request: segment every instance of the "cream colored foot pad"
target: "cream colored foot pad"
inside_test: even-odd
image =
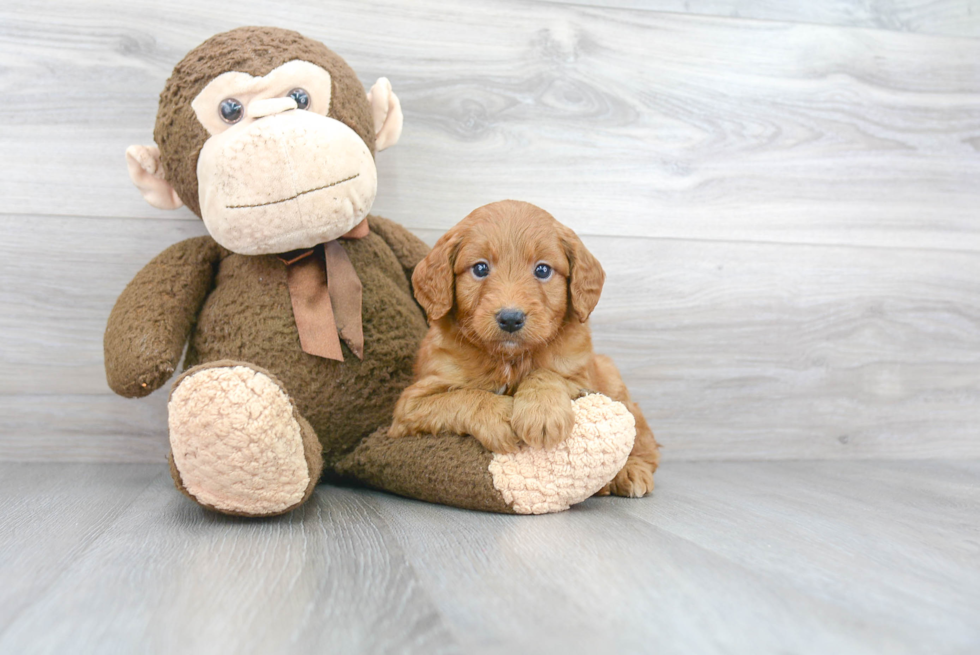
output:
[[[168,406],[171,445],[174,461],[186,490],[201,503],[219,510],[256,515],[280,512],[302,500],[310,482],[308,467],[304,454],[300,425],[294,417],[292,404],[281,388],[267,376],[245,366],[204,369],[183,379],[173,392]]]
[[[507,503],[519,514],[540,514],[562,511],[596,493],[622,469],[632,448],[635,437],[635,420],[624,405],[600,394],[592,394],[573,401],[576,423],[571,436],[553,449],[537,449],[525,447],[513,454],[494,454],[489,467],[495,488],[499,490]]]

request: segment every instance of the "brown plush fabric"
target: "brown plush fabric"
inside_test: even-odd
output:
[[[209,237],[199,237],[175,244],[156,257],[139,272],[120,295],[110,315],[104,339],[105,364],[108,384],[113,391],[125,397],[143,397],[159,388],[174,374],[198,312],[211,286],[217,262],[227,253]]]
[[[375,147],[374,126],[371,108],[364,88],[354,72],[341,57],[322,44],[289,30],[266,27],[242,27],[212,37],[189,52],[175,68],[161,95],[154,135],[154,139],[160,150],[165,176],[186,206],[197,215],[201,215],[198,193],[197,162],[202,147],[208,136],[193,112],[191,102],[212,79],[223,72],[236,71],[255,76],[261,76],[290,61],[299,60],[322,66],[331,74],[331,105],[329,116],[343,122],[361,137],[373,154]]]
[[[493,456],[476,439],[454,435],[414,436],[394,439],[387,436],[387,427],[383,427],[364,439],[352,453],[335,464],[334,470],[346,479],[411,498],[468,509],[501,513],[516,513],[494,486],[489,466]]]
[[[390,421],[392,409],[402,389],[410,382],[415,353],[427,328],[422,312],[412,297],[405,271],[390,245],[374,232],[362,239],[341,241],[362,283],[364,357],[361,361],[343,344],[345,361],[340,362],[309,355],[301,349],[286,281],[286,266],[275,256],[245,256],[229,253],[220,263],[213,289],[204,303],[188,349],[186,366],[223,359],[239,361],[274,372],[322,441],[326,467],[354,448],[360,439]],[[389,234],[396,244],[422,244],[406,230],[389,222]]]
[[[181,478],[180,473],[175,464],[172,452],[170,452],[167,457],[169,465],[169,469],[176,488],[184,495],[192,500],[196,503],[198,503],[197,499],[190,494],[185,487]],[[209,507],[209,509],[214,509],[213,507]]]
[[[371,231],[377,233],[390,247],[404,270],[406,278],[411,282],[412,275],[416,266],[429,252],[429,247],[399,224],[381,217],[369,216],[369,223]]]

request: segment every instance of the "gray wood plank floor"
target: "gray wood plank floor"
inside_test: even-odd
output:
[[[270,653],[274,652],[413,653],[971,653],[980,647],[980,463],[944,461],[902,462],[676,462],[661,472],[654,496],[645,500],[593,499],[563,514],[540,517],[508,517],[455,510],[363,490],[320,486],[309,503],[293,514],[270,520],[240,520],[206,513],[177,494],[163,466],[150,464],[0,464],[0,653]]]

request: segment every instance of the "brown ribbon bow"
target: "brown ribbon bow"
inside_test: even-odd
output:
[[[361,310],[362,296],[362,285],[346,252],[337,239],[314,247],[281,254],[278,258],[287,265],[287,283],[294,315],[303,351],[312,355],[343,361],[340,337],[359,359],[363,359],[364,347]],[[366,221],[341,238],[361,238],[368,233]]]

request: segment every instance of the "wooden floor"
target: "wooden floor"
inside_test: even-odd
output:
[[[164,466],[148,464],[0,464],[0,653],[144,652],[203,653],[685,653],[977,653],[980,646],[980,462],[676,462],[662,472],[654,497],[643,500],[593,499],[565,513],[540,517],[499,516],[450,509],[363,490],[320,486],[310,502],[292,515],[268,520],[242,520],[206,513],[175,492]]]

